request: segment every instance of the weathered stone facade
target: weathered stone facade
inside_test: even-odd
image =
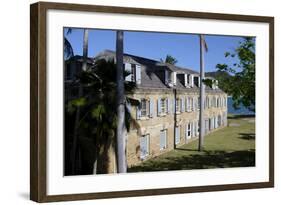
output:
[[[187,102],[188,98],[192,98],[198,101],[199,94],[199,90],[190,92],[189,89],[177,91],[176,95],[174,89],[138,89],[131,97],[140,101],[143,99],[152,100],[154,107],[152,115],[143,117],[137,119],[137,106],[131,106],[131,115],[137,123],[139,127],[132,127],[127,136],[127,161],[129,167],[140,163],[144,160],[152,158],[182,145],[190,142],[198,137],[199,110],[196,102],[189,110],[187,107]],[[207,126],[206,134],[207,134],[227,125],[227,104],[226,100],[227,98],[226,93],[210,91],[206,93],[206,99],[215,99],[214,103],[209,102],[209,104],[206,103],[204,113],[204,119],[207,120],[205,128]],[[176,113],[174,106],[171,106],[172,110],[164,114],[157,114],[157,100],[160,98],[171,99],[173,105],[176,98],[183,99],[185,104],[183,110],[179,109]],[[142,159],[141,158],[140,138],[145,135],[149,135],[148,155]],[[160,144],[160,130],[167,130],[167,145],[165,149],[161,149]],[[176,144],[175,135],[175,127],[179,125],[179,142]],[[211,125],[213,119],[215,119],[217,125]],[[188,123],[190,123],[190,134],[188,134]]]

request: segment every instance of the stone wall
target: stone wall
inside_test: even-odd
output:
[[[175,133],[175,126],[180,126],[180,143],[175,146],[178,147],[191,141],[198,137],[198,135],[192,137],[187,139],[185,135],[186,129],[186,124],[190,122],[195,123],[199,122],[199,109],[196,109],[190,112],[185,111],[176,113],[172,112],[162,116],[157,116],[157,100],[161,97],[166,97],[171,99],[175,99],[175,97],[193,97],[198,99],[199,95],[199,91],[178,91],[176,95],[173,90],[155,89],[141,89],[143,90],[138,90],[133,94],[128,96],[134,99],[139,100],[144,99],[150,99],[154,101],[154,112],[152,117],[141,117],[140,119],[136,119],[137,111],[135,106],[131,106],[131,114],[133,118],[134,123],[132,123],[130,131],[127,134],[127,161],[129,167],[140,163],[143,161],[140,157],[140,137],[143,135],[149,134],[149,154],[144,160],[150,159],[161,154],[174,149]],[[227,105],[225,104],[224,106],[218,107],[205,108],[204,113],[204,118],[207,119],[220,115],[223,117],[225,112],[226,117],[227,115]],[[162,129],[167,129],[167,148],[160,151],[160,130],[164,130]],[[206,96],[213,97],[213,96],[218,97],[227,98],[226,94],[222,92],[206,91]],[[227,125],[226,118],[224,120],[219,128]],[[207,133],[209,133],[217,129],[213,129]]]

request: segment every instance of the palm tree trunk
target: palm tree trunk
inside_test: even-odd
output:
[[[116,79],[117,83],[117,167],[118,173],[126,173],[127,171],[126,156],[126,149],[125,128],[125,107],[124,86],[123,65],[123,31],[117,31],[116,48],[117,73]]]
[[[200,118],[199,122],[200,124],[199,141],[198,150],[201,151],[203,150],[204,138],[204,108],[205,90],[205,86],[203,82],[204,78],[205,78],[204,63],[204,50],[203,46],[204,44],[204,40],[202,35],[200,35],[200,83],[200,113],[199,118]]]
[[[76,113],[75,120],[74,131],[72,147],[72,155],[71,157],[72,161],[72,165],[71,170],[73,175],[75,174],[76,164],[77,143],[78,139],[78,130],[80,114],[80,109],[78,106]],[[83,44],[83,59],[82,70],[85,71],[87,70],[87,65],[88,47],[88,29],[84,29]],[[79,98],[83,96],[83,88],[81,84],[79,86],[78,96]]]

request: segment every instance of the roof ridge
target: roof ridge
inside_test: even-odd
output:
[[[132,57],[141,59],[146,60],[152,61],[156,63],[162,63],[164,65],[169,66],[167,67],[171,66],[175,68],[176,69],[180,70],[184,70],[198,74],[198,72],[190,68],[188,68],[176,65],[170,64],[171,63],[162,62],[158,60],[153,59],[141,56],[139,56],[127,53],[123,53],[124,56]],[[115,51],[108,49],[106,49],[102,51],[95,56],[96,57],[100,55],[106,55],[107,52],[114,54],[116,53]]]

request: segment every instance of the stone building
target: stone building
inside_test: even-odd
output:
[[[199,85],[200,77],[198,72],[192,70],[161,62],[132,55],[124,54],[124,68],[131,73],[125,80],[132,81],[136,83],[137,88],[133,94],[127,95],[139,102],[139,106],[129,106],[130,113],[139,125],[137,128],[132,128],[127,134],[127,160],[129,167],[137,164],[145,160],[161,154],[187,143],[195,139],[199,136],[199,99]],[[227,94],[218,88],[215,79],[212,87],[206,86],[204,107],[205,135],[227,125]],[[115,53],[107,50],[99,54],[97,58],[115,59]]]
[[[128,101],[127,106],[132,118],[137,125],[133,126],[127,134],[127,162],[129,167],[140,163],[145,160],[152,158],[166,152],[174,149],[195,139],[199,136],[199,108],[200,77],[199,73],[193,70],[133,55],[124,54],[124,69],[130,73],[125,80],[136,83],[136,90],[127,96],[139,102],[138,105],[132,105]],[[212,87],[206,86],[204,105],[204,131],[205,135],[227,125],[227,94],[217,87],[218,83],[214,78]],[[92,61],[96,59],[115,59],[115,52],[106,50],[97,55]],[[70,74],[74,71],[68,71]]]

